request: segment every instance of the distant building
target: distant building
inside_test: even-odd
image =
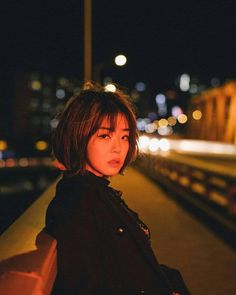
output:
[[[56,122],[52,121],[58,111],[59,112],[63,107],[68,98],[74,93],[79,90],[79,80],[75,79],[71,79],[64,77],[52,77],[44,74],[36,73],[27,73],[17,77],[15,83],[15,93],[12,105],[12,130],[16,149],[20,151],[20,153],[28,155],[34,155],[36,151],[35,148],[35,143],[40,140],[46,141],[49,145],[47,150],[44,153],[50,154],[50,141],[51,131]]]

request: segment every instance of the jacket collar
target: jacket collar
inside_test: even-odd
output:
[[[103,177],[99,177],[92,173],[88,171],[87,170],[85,174],[79,174],[71,176],[65,172],[63,175],[62,180],[71,183],[79,183],[90,186],[102,187],[106,187],[108,186],[110,182],[107,178]]]

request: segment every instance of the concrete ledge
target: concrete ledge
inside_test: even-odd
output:
[[[48,190],[43,193],[24,213],[11,227],[0,236],[0,295],[45,295],[50,294],[56,275],[56,240],[55,240],[44,232],[42,230],[44,226],[46,209],[49,203],[54,196],[56,181],[50,186]]]

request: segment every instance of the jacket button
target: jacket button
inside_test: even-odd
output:
[[[117,229],[118,234],[123,234],[124,232],[124,228],[120,227]]]
[[[144,294],[142,295],[148,294],[143,290],[139,290],[137,293],[137,295]]]

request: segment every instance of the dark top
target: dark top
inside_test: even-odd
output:
[[[140,294],[159,295],[174,294],[173,291],[186,295],[189,293],[178,271],[159,264],[150,246],[150,233],[147,227],[139,218],[137,214],[126,205],[119,192],[110,187],[107,179],[89,173],[85,175],[78,175],[71,177],[64,175],[57,185],[55,197],[49,205],[46,216],[46,225],[45,230],[57,240],[58,258],[58,273],[54,288],[53,294],[70,295],[92,295],[96,294],[111,295],[127,295]]]

